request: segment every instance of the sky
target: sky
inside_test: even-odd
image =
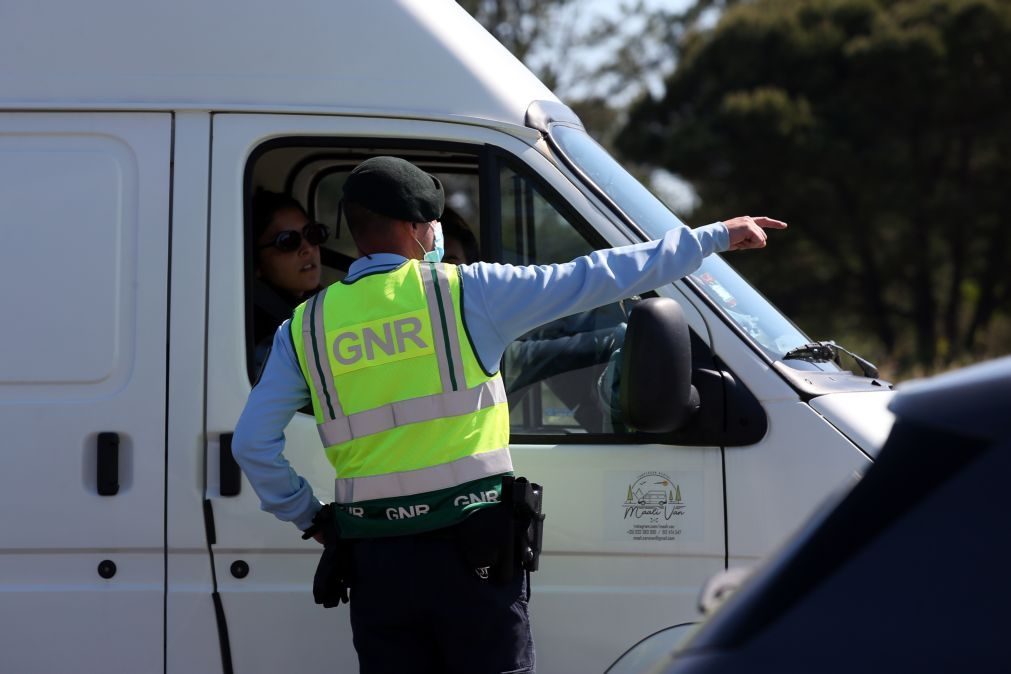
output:
[[[562,73],[560,90],[556,92],[563,98],[581,98],[605,92],[609,82],[596,82],[580,76],[582,72],[589,71],[607,60],[616,47],[618,40],[613,40],[569,50],[567,59],[560,59],[556,53],[548,55],[560,69]],[[562,24],[577,35],[589,31],[596,21],[602,18],[615,18],[622,15],[622,6],[635,4],[628,0],[574,0],[563,12]],[[690,0],[642,0],[646,9],[665,9],[669,11],[681,11],[691,4]],[[654,72],[641,84],[649,89],[653,95],[660,95],[663,90],[662,81],[674,64],[670,61],[665,69]],[[623,106],[641,93],[642,87],[631,87],[617,96],[615,102],[617,107]],[[629,23],[622,27],[622,32],[627,35],[634,35],[643,32],[645,18],[640,22]]]

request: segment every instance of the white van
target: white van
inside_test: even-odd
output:
[[[336,196],[346,172],[365,157],[400,155],[443,178],[451,203],[478,233],[483,259],[520,263],[562,262],[597,248],[651,238],[682,224],[587,136],[576,116],[458,6],[448,0],[274,1],[10,0],[0,10],[0,307],[6,320],[0,361],[0,625],[0,672],[203,672],[356,671],[346,609],[323,610],[311,600],[310,585],[320,547],[258,509],[258,500],[236,470],[227,445],[256,371],[252,321],[257,305],[249,206],[255,187],[290,192],[335,233],[322,253],[328,281],[339,278],[354,252],[346,230],[336,226]],[[655,291],[680,303],[691,331],[693,375],[702,406],[683,428],[666,434],[629,433],[595,399],[603,364],[537,373],[546,360],[529,359],[512,377],[512,449],[517,471],[545,485],[545,552],[533,580],[532,615],[540,672],[600,672],[636,640],[659,628],[695,618],[697,589],[712,572],[768,554],[822,499],[864,469],[890,428],[888,385],[792,350],[811,341],[715,255],[689,278]],[[334,481],[311,416],[298,415],[287,429],[287,455],[325,500]],[[617,304],[544,330],[539,337],[614,327],[628,308]]]

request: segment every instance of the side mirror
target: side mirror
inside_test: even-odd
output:
[[[651,298],[639,302],[630,314],[621,355],[620,402],[622,417],[627,425],[637,430],[654,433],[670,432],[682,428],[699,406],[698,393],[691,384],[692,370],[690,336],[683,310],[677,302],[669,298]]]

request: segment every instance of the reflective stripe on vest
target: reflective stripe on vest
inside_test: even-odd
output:
[[[449,284],[444,264],[429,265],[430,269],[421,268],[422,279],[429,308],[430,320],[436,345],[445,348],[436,348],[436,352],[444,393],[466,386],[457,328]],[[445,330],[443,318],[445,318]]]
[[[326,408],[332,420],[338,418],[338,414],[343,418],[343,412],[338,399],[328,356],[323,319],[323,302],[328,288],[325,288],[311,299],[308,307],[310,314],[307,321],[304,312],[302,320],[302,333],[306,357],[312,354],[314,362],[310,363],[308,369],[312,378],[313,385],[318,394],[322,394],[321,405],[325,399]]]
[[[330,446],[389,430],[398,426],[475,412],[497,404],[506,403],[507,399],[504,383],[498,378],[483,383],[473,388],[396,402],[347,416],[335,418],[318,425],[318,431],[324,446]]]
[[[441,465],[410,471],[380,475],[352,478],[337,478],[335,482],[335,499],[337,503],[351,503],[419,494],[445,489],[489,476],[511,472],[513,468],[508,448],[499,449],[469,456]]]

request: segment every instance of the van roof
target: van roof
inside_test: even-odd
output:
[[[558,99],[525,67],[453,0],[376,0],[344,2],[332,0],[88,0],[6,0],[0,10],[0,109],[219,110],[372,114],[433,118],[472,118],[522,126],[527,106],[533,101]]]

